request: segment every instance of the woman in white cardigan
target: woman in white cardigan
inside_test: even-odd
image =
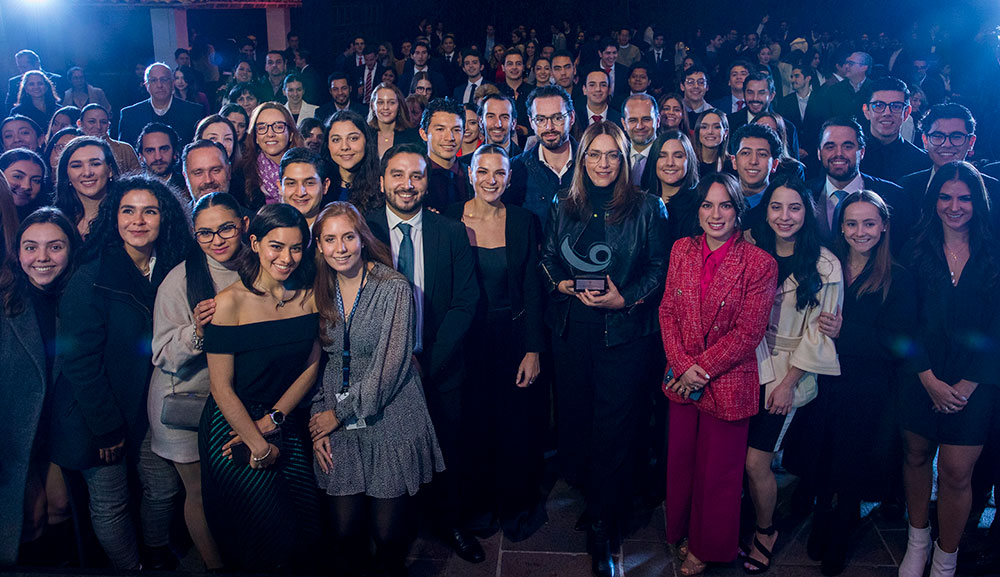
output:
[[[839,330],[839,311],[843,301],[843,277],[839,261],[833,253],[821,246],[812,197],[803,183],[795,177],[782,176],[775,180],[762,198],[761,205],[767,216],[752,233],[757,246],[767,251],[779,264],[778,286],[764,341],[758,349],[759,378],[762,387],[760,413],[751,418],[746,468],[757,524],[752,547],[744,559],[744,569],[751,575],[767,572],[777,535],[772,520],[777,498],[777,485],[771,466],[774,455],[782,446],[797,409],[814,399],[817,393],[817,374],[840,375],[840,368],[833,338]]]
[[[236,199],[227,193],[213,193],[200,198],[193,210],[194,230],[198,246],[186,260],[168,273],[158,291],[154,309],[153,363],[155,367],[150,386],[147,406],[149,418],[152,452],[173,464],[186,490],[184,517],[191,536],[208,569],[222,568],[221,557],[207,524],[201,499],[201,479],[197,428],[200,414],[195,415],[193,429],[185,428],[164,412],[164,398],[173,393],[185,393],[207,399],[210,386],[206,357],[202,350],[202,328],[213,319],[215,293],[240,279],[234,265],[243,247],[241,240],[248,224]]]

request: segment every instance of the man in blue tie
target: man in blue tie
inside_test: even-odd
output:
[[[424,209],[423,202],[428,190],[428,159],[424,147],[416,144],[402,144],[388,150],[382,160],[381,186],[386,198],[386,208],[373,210],[365,217],[375,236],[391,248],[394,266],[413,283],[416,311],[415,365],[419,370],[428,407],[448,469],[436,476],[431,488],[438,530],[461,558],[473,563],[485,560],[485,553],[476,539],[464,529],[461,485],[463,461],[460,426],[462,417],[461,390],[465,370],[462,344],[474,316],[479,296],[472,250],[463,224]]]

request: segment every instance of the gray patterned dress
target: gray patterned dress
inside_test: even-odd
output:
[[[376,262],[368,275],[355,311],[350,330],[350,386],[347,396],[337,400],[343,384],[344,319],[326,330],[330,344],[323,347],[329,356],[321,383],[313,399],[312,414],[333,409],[342,425],[330,434],[333,467],[328,474],[314,464],[318,486],[331,496],[344,496],[362,493],[373,498],[390,498],[416,494],[421,484],[429,482],[435,472],[444,471],[444,462],[427,408],[417,370],[412,364],[414,306],[411,287],[405,277],[388,267]],[[349,428],[353,423],[367,421],[371,424],[362,428]]]

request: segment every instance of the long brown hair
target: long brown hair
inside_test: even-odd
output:
[[[840,217],[836,225],[835,250],[842,263],[842,267],[846,272],[849,262],[849,246],[844,236],[843,225],[844,216],[849,205],[860,202],[865,202],[874,206],[877,210],[884,226],[884,230],[878,244],[874,249],[874,255],[870,256],[865,268],[871,272],[866,279],[859,285],[857,293],[859,297],[867,294],[881,292],[883,303],[887,297],[891,283],[891,272],[893,261],[890,251],[890,212],[887,205],[880,195],[870,190],[862,190],[850,194],[843,200],[839,213]]]
[[[245,179],[245,185],[246,203],[251,203],[255,192],[261,187],[261,179],[257,169],[257,158],[261,152],[257,144],[256,125],[260,114],[265,110],[278,110],[284,118],[289,136],[289,143],[286,151],[291,148],[304,146],[304,141],[291,114],[285,106],[277,102],[270,101],[259,104],[251,116],[244,141],[243,156],[241,164]]]
[[[3,254],[0,254],[0,262],[3,262],[6,256],[16,254],[15,238],[19,223],[18,215],[11,191],[8,183],[2,172],[0,172],[0,242],[2,242]]]
[[[624,131],[616,124],[606,121],[591,124],[583,134],[574,162],[576,167],[569,191],[565,199],[569,212],[582,221],[592,209],[588,196],[588,188],[594,186],[586,170],[585,156],[593,142],[599,135],[608,135],[614,140],[621,155],[618,174],[613,187],[612,199],[607,208],[610,222],[618,224],[627,218],[638,205],[642,198],[642,193],[631,182],[631,172],[629,159],[630,143]]]
[[[398,107],[393,131],[398,132],[414,127],[414,124],[409,117],[409,113],[405,104],[405,97],[399,87],[393,84],[387,84],[383,82],[376,86],[373,91],[370,100],[367,122],[368,126],[374,129],[374,134],[378,133],[379,128],[377,116],[375,111],[377,95],[380,90],[390,90],[396,95]]]
[[[325,222],[333,218],[346,216],[362,240],[361,257],[364,267],[370,262],[377,262],[393,269],[392,256],[389,247],[376,238],[356,207],[347,202],[336,201],[329,204],[318,216],[313,226],[314,243],[317,248],[315,255],[316,271],[314,287],[315,302],[322,321],[321,339],[326,340],[326,329],[337,326],[340,316],[336,300],[336,274],[326,262],[319,248],[321,234]]]

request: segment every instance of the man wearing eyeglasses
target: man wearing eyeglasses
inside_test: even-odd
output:
[[[547,230],[552,202],[557,192],[569,187],[574,174],[574,160],[577,144],[570,134],[570,128],[575,122],[574,104],[568,93],[560,85],[549,85],[536,88],[528,95],[527,106],[530,115],[529,120],[538,142],[511,161],[511,182],[504,201],[520,205],[534,213],[542,224],[543,232]]]
[[[165,63],[154,63],[145,70],[145,86],[150,98],[121,110],[119,124],[118,140],[130,143],[136,142],[143,128],[152,121],[168,125],[176,131],[181,146],[193,140],[196,124],[205,115],[201,105],[174,98],[173,72]]]
[[[709,87],[707,71],[699,65],[693,65],[684,73],[680,83],[680,90],[684,94],[683,103],[685,111],[688,115],[689,126],[696,126],[697,119],[701,112],[711,108],[710,104],[704,100]]]
[[[933,105],[921,122],[920,127],[923,132],[923,142],[932,163],[931,168],[910,174],[902,178],[900,183],[910,201],[916,206],[920,206],[924,195],[936,171],[949,162],[965,160],[973,149],[976,139],[975,132],[976,122],[970,111],[965,106],[955,103]],[[1000,181],[983,173],[982,178],[986,186],[991,205],[995,207],[1000,200]],[[991,210],[991,219],[996,230],[1000,231],[1000,210]]]
[[[865,85],[867,81],[867,74],[873,62],[872,58],[869,54],[862,52],[853,52],[844,63],[845,78],[842,82],[830,87],[825,94],[825,99],[827,103],[827,118],[835,116],[853,116],[861,119],[863,100],[866,94]]]
[[[861,167],[862,172],[886,180],[897,183],[906,175],[929,168],[932,164],[926,152],[918,148],[901,137],[901,127],[910,114],[910,93],[905,83],[897,78],[884,77],[871,82],[872,95],[863,106],[864,115],[869,122],[869,132],[870,138]]]

